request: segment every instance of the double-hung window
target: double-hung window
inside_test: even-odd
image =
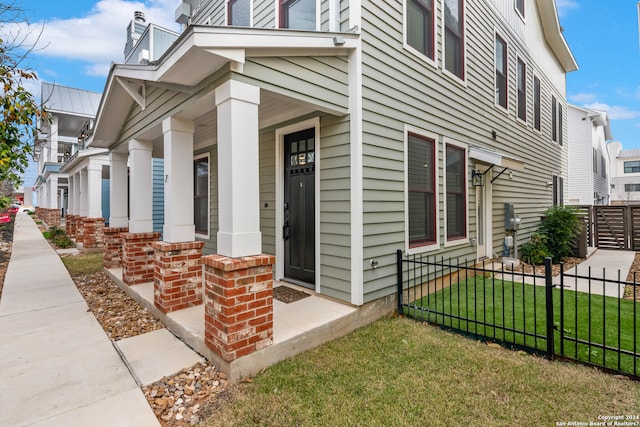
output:
[[[434,61],[434,0],[406,0],[406,43],[413,48],[430,59]]]
[[[465,66],[464,61],[464,0],[444,0],[444,41],[445,69],[464,81]]]
[[[411,132],[407,133],[407,207],[408,231],[408,242],[409,248],[415,248],[433,245],[437,243],[437,237],[436,170],[436,140]]]
[[[209,157],[201,157],[194,160],[193,176],[194,190],[194,216],[195,232],[198,234],[208,235],[209,231]]]
[[[496,75],[495,88],[495,94],[496,96],[495,103],[500,106],[506,109],[508,100],[508,73],[507,50],[507,44],[500,36],[496,35],[495,38],[495,71]]]
[[[445,151],[445,177],[446,199],[446,235],[447,241],[458,240],[466,238],[467,234],[467,199],[466,190],[467,186],[466,149],[457,145],[447,143]]]
[[[534,106],[534,128],[539,131],[541,130],[541,90],[540,81],[538,77],[534,76],[533,100]]]
[[[640,172],[640,161],[628,161],[624,162],[624,173],[636,173]]]
[[[553,187],[552,186],[553,194],[553,206],[564,206],[564,178],[554,175],[553,175],[552,179]]]
[[[515,0],[515,7],[518,12],[518,13],[524,20],[525,16],[525,0]]]
[[[551,122],[552,130],[551,128],[552,137],[552,141],[557,142],[558,140],[557,114],[557,104],[556,97],[552,95],[551,102]]]
[[[517,98],[518,118],[523,121],[527,122],[526,100],[527,102],[526,73],[526,64],[518,57],[517,64]]]
[[[228,25],[233,26],[240,26],[247,27],[251,26],[251,0],[229,0],[227,3],[227,9]]]
[[[302,30],[316,30],[316,0],[280,0],[280,27],[284,28]]]

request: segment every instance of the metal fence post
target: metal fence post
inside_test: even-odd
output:
[[[544,261],[545,269],[545,275],[546,317],[546,323],[547,345],[546,357],[549,359],[553,359],[554,353],[554,323],[553,300],[552,265],[552,261],[551,257],[546,257]]]
[[[402,250],[398,249],[397,252],[397,293],[398,291],[397,300],[398,304],[397,306],[398,314],[402,314],[403,298],[403,273],[402,269],[403,269],[402,263],[403,259]]]

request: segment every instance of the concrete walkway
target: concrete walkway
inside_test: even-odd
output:
[[[26,213],[17,214],[11,258],[0,302],[0,424],[4,426],[159,426],[158,422],[136,381],[82,298],[59,257],[42,236],[33,220]]]
[[[577,290],[577,291],[620,298],[624,295],[624,285],[618,283],[618,279],[623,282],[627,281],[627,276],[635,257],[635,252],[631,251],[597,249],[597,251],[583,262],[565,273],[564,289]],[[554,277],[554,284],[559,284],[559,277]]]

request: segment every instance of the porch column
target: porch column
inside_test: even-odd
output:
[[[79,171],[80,183],[79,200],[80,204],[79,209],[79,216],[86,217],[88,213],[88,175],[87,170],[83,168]]]
[[[74,178],[74,174],[70,174],[68,178],[68,186],[69,190],[68,195],[68,207],[67,216],[76,214],[75,213],[74,206],[73,204],[75,200]]]
[[[93,162],[90,160],[87,168],[88,210],[88,217],[93,218],[102,218],[102,166]]]
[[[129,141],[130,173],[130,187],[129,202],[130,206],[129,233],[147,233],[153,231],[152,208],[152,141],[134,140]]]
[[[164,120],[162,124],[164,139],[164,171],[165,175],[164,194],[164,217],[163,240],[170,243],[191,242],[195,240],[193,184],[193,140],[194,126],[193,122],[170,117]]]
[[[218,136],[218,182],[219,230],[217,234],[217,250],[218,254],[234,258],[261,254],[262,249],[259,216],[259,169],[258,108],[260,97],[259,88],[240,82],[230,80],[215,89],[215,100],[217,108]]]
[[[58,208],[58,175],[50,174],[48,182],[49,189],[48,196],[49,194],[49,199],[47,202],[50,209]]]
[[[120,153],[110,152],[110,211],[109,226],[119,228],[128,227],[128,202],[127,163],[128,155],[125,153]]]

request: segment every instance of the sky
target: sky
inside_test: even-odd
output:
[[[126,37],[126,28],[135,11],[143,11],[148,21],[176,31],[180,28],[174,21],[175,10],[182,0],[61,0],[17,0],[29,18],[29,26],[11,27],[11,33],[26,37],[27,43],[35,43],[36,47],[29,57],[28,66],[36,71],[41,81],[99,92],[103,91],[110,64],[123,61],[123,49]],[[614,140],[621,141],[625,149],[640,148],[640,54],[636,0],[556,0],[557,9],[566,40],[580,69],[567,75],[567,99],[570,104],[605,111],[609,114]],[[32,185],[38,174],[32,166],[24,177],[25,184]],[[40,100],[40,81],[30,84],[29,90]],[[5,26],[0,32],[6,32],[9,27]],[[39,34],[39,42],[34,41]]]

